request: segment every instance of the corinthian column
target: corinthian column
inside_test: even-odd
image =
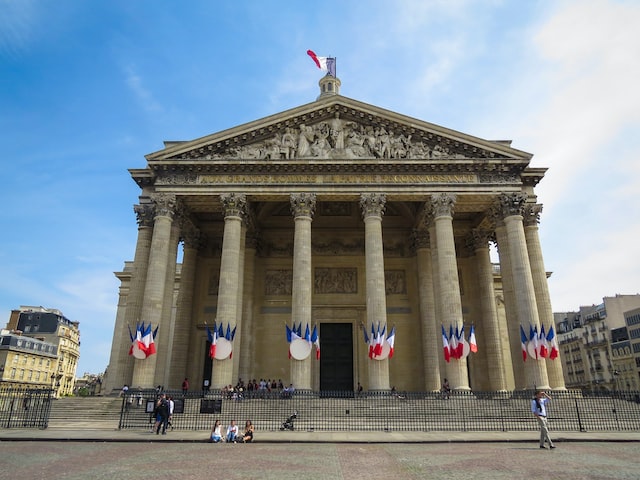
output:
[[[439,310],[443,324],[446,328],[450,325],[461,330],[463,326],[463,321],[461,299],[453,227],[453,220],[454,204],[457,197],[453,194],[443,193],[432,197],[431,201],[433,213],[437,250],[438,275],[439,293],[438,300],[440,304]],[[446,366],[447,377],[451,387],[456,390],[469,390],[469,386],[466,357],[459,359],[452,359]]]
[[[547,333],[553,324],[555,330],[554,320],[542,250],[539,237],[538,226],[542,205],[538,204],[529,204],[525,206],[524,215],[524,225],[525,235],[532,275],[540,323],[544,325]],[[562,364],[560,357],[560,352],[558,352],[558,356],[555,360],[546,359],[546,365],[549,382],[551,388],[557,390],[566,390],[563,373]]]
[[[153,232],[149,256],[148,267],[140,318],[146,324],[151,323],[153,330],[161,323],[164,303],[167,272],[171,261],[175,266],[175,258],[170,259],[172,225],[176,207],[176,196],[169,194],[157,194],[152,196],[155,206],[155,215]],[[143,360],[135,360],[132,381],[134,387],[150,388],[154,386],[157,358],[157,354],[150,356]],[[168,334],[159,329],[158,335]]]
[[[382,218],[387,197],[383,194],[370,193],[361,195],[360,204],[365,225],[365,253],[367,324],[365,328],[370,329],[370,325],[379,326],[386,331],[386,297],[384,267],[384,259],[382,235]],[[369,390],[390,390],[388,359],[378,360],[372,359],[368,362],[369,384]]]
[[[231,331],[236,326],[240,272],[240,255],[242,223],[246,205],[246,198],[245,194],[228,193],[220,196],[223,208],[224,218],[224,227],[217,309],[217,322],[230,325]],[[221,360],[213,360],[213,367],[211,384],[213,388],[220,388],[233,383],[233,360],[229,358]]]
[[[118,307],[118,312],[115,325],[110,361],[107,371],[106,381],[103,387],[107,392],[126,384],[131,385],[134,358],[128,354],[131,345],[128,326],[135,330],[135,323],[139,321],[146,279],[153,228],[154,209],[152,204],[134,205],[134,211],[137,217],[138,229],[138,235],[127,295],[123,298],[124,303]]]
[[[301,323],[304,330],[307,325],[311,328],[312,279],[311,254],[311,225],[316,203],[316,195],[311,193],[291,194],[290,201],[295,223],[293,261],[292,310],[292,322]],[[291,359],[291,381],[297,389],[310,390],[312,386],[311,377],[311,355],[305,359],[301,360]]]
[[[489,242],[490,232],[480,229],[474,229],[471,233],[470,242],[476,258],[478,288],[480,297],[480,304],[482,323],[482,331],[486,340],[484,352],[487,364],[487,373],[490,390],[501,391],[507,390],[508,386],[505,371],[505,357],[503,352],[495,298],[493,271],[489,251]]]
[[[180,279],[180,285],[177,302],[175,326],[173,334],[172,350],[170,370],[171,374],[169,381],[170,388],[179,388],[183,380],[187,375],[187,368],[189,357],[189,343],[190,337],[194,330],[192,323],[193,299],[195,280],[196,264],[200,242],[200,231],[187,219],[183,219],[182,223],[183,257]]]
[[[436,391],[440,389],[441,383],[439,367],[439,359],[442,351],[438,341],[441,337],[436,320],[431,251],[429,235],[427,229],[421,229],[414,232],[414,238],[416,250],[418,277],[420,316],[422,332],[424,379],[424,386],[427,391]]]
[[[525,237],[523,222],[523,213],[526,200],[526,195],[522,193],[502,194],[498,197],[499,206],[502,212],[505,226],[514,288],[516,310],[519,323],[525,332],[529,332],[530,325],[540,331],[540,324],[534,286]],[[526,388],[549,388],[545,362],[530,359],[525,364]]]

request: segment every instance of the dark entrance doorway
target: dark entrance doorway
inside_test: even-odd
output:
[[[354,387],[353,382],[353,344],[352,323],[321,323],[320,328],[321,349],[320,370],[320,391],[348,391],[353,392]]]
[[[210,347],[212,343],[206,340],[206,346],[204,354],[203,373],[202,372],[203,377],[202,386],[203,391],[209,390],[210,386],[210,381],[212,373],[213,367],[213,361],[209,355]]]

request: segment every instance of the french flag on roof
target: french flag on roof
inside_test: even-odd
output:
[[[307,50],[307,55],[309,55],[316,65],[319,68],[324,71],[327,71],[330,76],[336,77],[336,59],[333,57],[329,57],[317,56],[316,53],[311,50]]]

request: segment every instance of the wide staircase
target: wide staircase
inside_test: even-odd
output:
[[[203,412],[203,402],[208,400],[195,395],[181,399],[176,395],[177,410],[173,420],[175,428],[182,430],[208,430],[216,417],[226,422],[233,418],[241,422],[250,417],[260,430],[276,430],[289,415],[297,410],[296,430],[346,430],[371,431],[394,430],[428,431],[441,430],[464,431],[500,431],[535,430],[537,426],[529,411],[530,397],[492,396],[470,394],[452,395],[449,400],[436,395],[409,394],[408,395],[367,396],[360,398],[321,398],[317,396],[296,396],[292,399],[248,399],[243,401],[223,400],[215,411]],[[116,396],[94,397],[67,397],[53,400],[48,425],[52,429],[95,430],[136,429],[148,429],[151,421],[146,404],[148,399],[152,404],[155,393],[150,393],[141,401],[128,405],[121,420],[122,398]],[[638,394],[615,398],[580,397],[569,394],[554,393],[551,409],[551,417],[554,430],[640,430],[640,398]]]
[[[48,428],[52,429],[93,430],[113,430],[118,428],[118,426],[122,404],[122,398],[114,397],[64,397],[53,400],[48,423]]]

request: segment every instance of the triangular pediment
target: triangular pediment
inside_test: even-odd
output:
[[[155,163],[208,162],[235,160],[271,162],[275,161],[336,160],[378,159],[396,162],[422,160],[427,161],[474,159],[500,160],[506,159],[527,165],[532,154],[511,148],[508,142],[490,141],[462,133],[338,95],[332,95],[308,104],[226,130],[190,141],[166,143],[166,148],[146,156],[150,166]]]

